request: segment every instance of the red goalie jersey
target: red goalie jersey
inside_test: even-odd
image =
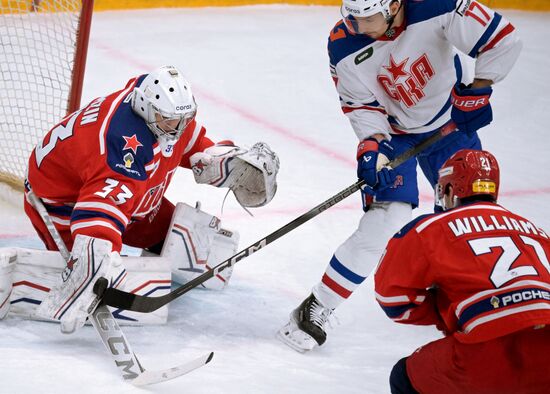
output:
[[[376,298],[388,316],[397,322],[422,325],[436,325],[447,334],[453,334],[460,342],[469,343],[486,341],[527,328],[550,323],[550,241],[548,235],[529,221],[493,203],[475,203],[450,210],[445,213],[421,216],[406,226],[390,241],[375,276]]]
[[[164,200],[163,196],[177,167],[190,168],[189,157],[196,152],[202,151],[213,144],[205,135],[205,129],[193,120],[185,129],[170,155],[162,154],[156,138],[151,132],[142,118],[133,112],[130,101],[134,87],[140,84],[146,75],[130,80],[124,89],[94,100],[84,108],[68,116],[52,129],[33,151],[29,161],[28,185],[43,201],[55,225],[60,232],[68,248],[72,248],[72,241],[77,234],[82,234],[112,241],[115,252],[120,250],[124,231],[131,222],[148,217],[151,221]],[[48,240],[41,219],[26,200],[25,210],[50,250],[56,246]]]

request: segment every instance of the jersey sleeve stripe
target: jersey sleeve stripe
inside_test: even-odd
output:
[[[74,208],[72,206],[58,205],[57,206],[48,204],[44,204],[45,207],[47,212],[54,215],[62,217],[70,217]]]
[[[160,160],[157,160],[152,163],[145,166],[145,170],[148,172],[154,169],[155,169],[155,167],[159,165]]]
[[[345,114],[358,110],[363,110],[374,111],[379,112],[385,115],[386,115],[386,111],[382,108],[373,107],[373,106],[364,105],[360,107],[356,107],[342,106],[342,110],[344,114]]]
[[[516,282],[508,286],[498,289],[492,289],[476,293],[472,296],[464,300],[458,304],[455,312],[457,317],[462,314],[462,310],[470,305],[479,301],[480,299],[493,296],[498,294],[502,292],[505,292],[522,287],[529,286],[533,286],[542,287],[546,289],[546,290],[550,290],[550,285],[539,281],[524,280]]]
[[[197,141],[201,133],[202,128],[203,128],[201,124],[196,123],[194,128],[192,137],[186,147],[183,153],[184,155],[190,151],[193,147]]]
[[[411,310],[417,307],[419,305],[412,303],[402,305],[390,306],[379,304],[388,317],[394,320],[404,320],[405,316],[404,315],[409,311],[408,315],[410,315]]]
[[[480,50],[480,53],[485,52],[492,49],[493,47],[505,37],[509,34],[513,32],[516,28],[510,23],[509,22],[507,26],[506,26],[497,34],[495,36],[487,45]]]
[[[408,303],[410,302],[410,298],[406,295],[394,296],[387,297],[382,295],[378,293],[375,293],[375,296],[378,301],[385,304],[397,303],[401,303],[405,302]],[[420,295],[415,298],[414,302],[419,303],[423,302],[425,300],[425,296]]]
[[[539,303],[541,302],[550,305],[550,293],[546,288],[530,286],[531,287],[523,287],[500,293],[496,295],[488,296],[470,305],[462,311],[461,315],[457,315],[458,319],[458,323],[460,327],[468,326],[468,322],[475,320],[481,316],[490,314],[496,310],[503,311],[509,309],[513,306],[515,307],[523,305],[531,304],[535,302]]]
[[[50,218],[52,222],[60,226],[70,226],[71,222],[70,219],[62,219],[52,215],[50,215]]]
[[[89,221],[80,221],[71,225],[71,233],[73,233],[74,234],[77,230],[85,228],[98,226],[107,228],[111,230],[115,233],[120,237],[121,236],[121,232],[114,226],[109,222],[108,221],[100,220],[91,220]]]
[[[486,30],[472,49],[468,55],[473,58],[477,56],[480,48],[487,43],[490,38],[496,30],[502,19],[502,15],[495,13],[493,19]]]
[[[538,310],[550,310],[550,302],[546,301],[547,302],[539,302],[507,309],[502,311],[490,314],[484,316],[474,320],[463,328],[463,333],[469,333],[475,328],[483,324],[508,316],[516,314]]]
[[[126,226],[116,218],[106,213],[97,211],[79,210],[75,210],[71,218],[71,223],[73,223],[84,220],[95,219],[107,220],[112,224],[122,233]]]
[[[129,221],[125,214],[117,208],[112,205],[106,203],[96,202],[80,202],[75,205],[74,209],[89,208],[108,212],[112,214],[125,226],[127,226]]]
[[[122,99],[127,96],[134,87],[138,79],[135,79],[129,86],[118,95],[112,103],[107,114],[102,123],[99,134],[100,153],[101,155],[105,154],[106,149],[105,146],[105,133],[108,126],[110,122],[112,116]]]

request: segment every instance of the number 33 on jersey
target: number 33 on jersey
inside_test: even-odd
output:
[[[157,140],[144,121],[132,111],[130,101],[133,88],[146,76],[131,79],[125,88],[106,97],[97,98],[81,110],[69,115],[50,131],[34,150],[29,161],[28,182],[37,195],[41,196],[52,219],[62,234],[70,231],[73,239],[78,234],[97,236],[112,241],[115,251],[121,248],[121,235],[132,220],[144,218],[158,207],[175,170],[179,165],[190,169],[189,156],[214,144],[205,135],[205,129],[193,120],[186,128],[182,136],[174,146],[171,157],[162,156]]]

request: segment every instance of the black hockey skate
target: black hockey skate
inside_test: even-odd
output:
[[[282,328],[278,331],[278,337],[285,343],[299,352],[303,352],[311,350],[316,346],[321,346],[326,340],[326,336],[325,326],[333,310],[325,307],[319,302],[313,294],[312,294],[302,302],[290,315],[290,321]]]

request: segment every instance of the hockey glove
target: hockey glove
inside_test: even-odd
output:
[[[463,84],[456,84],[453,89],[451,99],[453,106],[451,113],[451,117],[458,129],[471,134],[475,132],[479,129],[491,123],[493,118],[491,106],[489,100],[493,90],[490,86],[482,88],[473,89]]]
[[[376,139],[370,138],[361,142],[358,147],[357,154],[358,165],[357,174],[358,178],[363,179],[366,183],[365,191],[369,193],[369,189],[374,195],[374,192],[386,189],[394,184],[396,178],[394,170],[386,166],[394,157],[393,148],[387,140],[383,140],[379,142]]]

